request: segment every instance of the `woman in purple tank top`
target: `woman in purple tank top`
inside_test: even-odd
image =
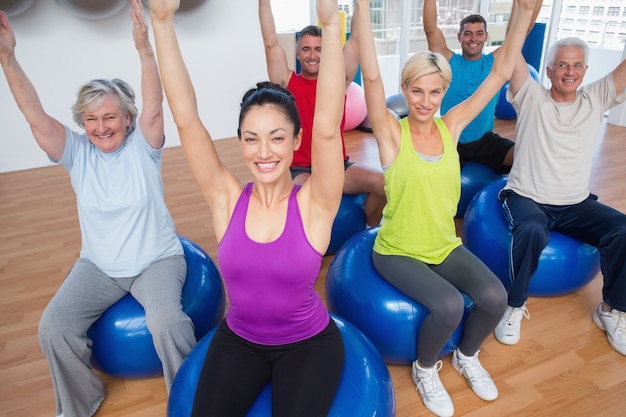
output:
[[[219,244],[219,265],[229,294],[230,308],[212,340],[201,372],[191,416],[245,416],[264,386],[272,381],[272,407],[274,416],[325,416],[330,408],[341,376],[344,358],[342,337],[314,288],[322,258],[330,242],[331,228],[341,200],[344,178],[344,166],[340,129],[345,93],[345,74],[340,36],[341,27],[336,0],[317,0],[317,12],[324,31],[318,81],[312,152],[313,175],[300,187],[294,185],[289,170],[294,152],[300,145],[302,131],[293,96],[279,85],[262,82],[245,94],[242,101],[238,132],[243,160],[253,174],[253,181],[245,186],[220,160],[212,140],[199,115],[192,84],[178,46],[173,17],[179,2],[175,0],[150,0],[150,7],[158,60],[165,90],[191,170],[210,208],[215,234]]]

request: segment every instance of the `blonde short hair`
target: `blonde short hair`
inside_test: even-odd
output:
[[[401,79],[401,86],[405,88],[412,84],[417,79],[427,75],[436,74],[440,75],[444,83],[444,91],[448,89],[452,76],[451,68],[448,62],[441,54],[428,51],[419,52],[411,56],[406,62],[402,70]]]

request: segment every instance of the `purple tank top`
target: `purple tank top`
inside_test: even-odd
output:
[[[249,182],[244,189],[236,205],[229,225],[218,247],[218,262],[228,293],[230,304],[226,317],[227,324],[237,335],[254,343],[266,345],[279,345],[297,342],[313,336],[322,331],[329,324],[329,315],[314,287],[320,269],[323,256],[311,246],[305,234],[296,198],[300,186],[295,185],[289,197],[285,228],[281,235],[274,241],[267,243],[258,243],[249,238],[245,229],[245,222],[253,184]]]

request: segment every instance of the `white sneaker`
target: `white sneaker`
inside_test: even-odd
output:
[[[498,396],[498,390],[490,375],[482,366],[478,358],[478,351],[472,356],[465,356],[457,349],[453,352],[452,361],[452,365],[459,373],[465,377],[473,391],[475,392],[477,396],[486,401],[494,401]]]
[[[442,367],[442,362],[440,359],[433,368],[423,368],[418,365],[418,361],[414,360],[412,367],[412,376],[426,408],[435,414],[440,417],[451,417],[454,413],[454,407],[451,398],[442,384],[439,377],[438,372]]]
[[[530,313],[526,307],[526,303],[520,307],[513,307],[507,306],[504,314],[494,331],[495,338],[501,343],[509,345],[514,345],[520,341],[521,321],[523,317],[530,319]]]
[[[603,311],[602,302],[594,312],[592,318],[595,324],[601,329],[606,331],[607,338],[611,346],[618,352],[623,355],[626,355],[626,312],[623,312],[613,309],[609,312]]]

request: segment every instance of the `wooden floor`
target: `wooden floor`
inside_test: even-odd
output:
[[[490,404],[481,400],[472,393],[463,377],[453,370],[447,357],[441,372],[442,381],[452,396],[458,416],[626,416],[626,358],[610,348],[603,333],[590,320],[591,313],[600,301],[602,280],[600,276],[580,291],[566,296],[551,298],[531,298],[528,303],[532,319],[523,321],[522,341],[514,347],[501,345],[491,335],[481,349],[481,361],[490,372],[499,388],[500,398]],[[60,166],[0,174],[0,417],[25,417],[54,416],[55,405],[47,365],[37,342],[37,325],[42,311],[57,289],[79,253],[80,240],[74,196],[67,174]],[[190,175],[181,148],[171,148],[164,151],[163,172],[166,199],[179,233],[198,243],[215,259],[216,247],[208,209]],[[604,202],[626,212],[626,163],[626,128],[605,125],[594,153],[592,189]],[[108,394],[97,417],[144,417],[165,416],[167,400],[162,378],[127,380],[103,376]],[[395,389],[397,416],[433,416],[424,407],[411,379],[408,366],[389,366]],[[354,160],[379,166],[376,145],[371,135],[355,131],[347,133],[348,152]],[[246,182],[251,176],[241,164],[236,139],[215,142],[226,163]],[[498,121],[496,131],[513,138],[513,121]],[[323,298],[324,278],[331,258],[326,256],[317,286]]]

